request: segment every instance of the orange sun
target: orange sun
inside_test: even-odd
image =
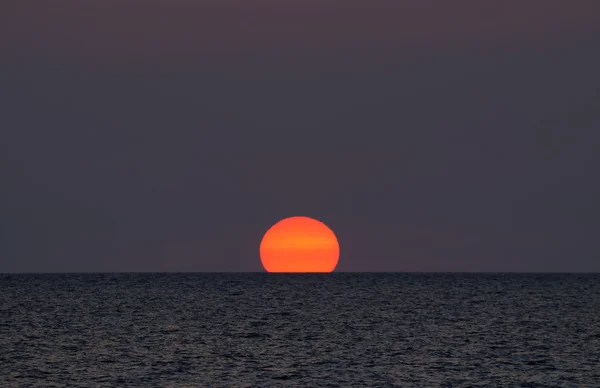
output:
[[[298,216],[284,219],[272,226],[265,234],[260,245],[260,255],[262,263],[267,272],[332,272],[338,263],[339,255],[339,244],[333,231],[321,222],[311,218]]]

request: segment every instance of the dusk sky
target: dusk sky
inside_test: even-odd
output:
[[[465,1],[391,0],[301,1],[61,0],[57,1],[4,1],[0,12],[0,272],[263,271],[258,253],[261,238],[269,227],[286,216],[305,215],[325,222],[338,236],[341,255],[336,271],[600,271],[600,4],[598,0]]]

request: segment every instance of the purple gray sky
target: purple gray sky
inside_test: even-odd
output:
[[[151,271],[262,271],[258,250],[263,233],[281,218],[298,214],[317,218],[332,228],[341,242],[340,271],[600,271],[600,179],[600,3],[596,1],[387,1],[205,1],[11,1],[0,4],[0,272]]]

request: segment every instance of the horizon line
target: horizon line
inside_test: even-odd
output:
[[[344,271],[322,272],[278,272],[256,271],[84,271],[56,272],[0,272],[0,276],[5,275],[100,275],[123,274],[225,274],[248,274],[283,275],[322,275],[345,274],[471,274],[475,275],[480,274],[527,274],[532,275],[541,274],[545,275],[560,274],[600,274],[600,271]]]

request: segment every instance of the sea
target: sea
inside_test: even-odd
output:
[[[129,273],[123,274],[0,274],[0,387],[600,387],[600,274],[514,274],[374,273],[284,274]]]

